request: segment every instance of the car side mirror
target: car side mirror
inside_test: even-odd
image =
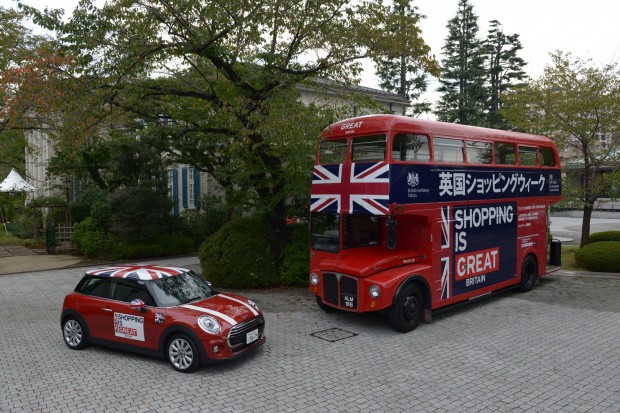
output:
[[[210,281],[206,280],[205,279],[205,284],[206,282],[207,286],[211,288],[212,287],[212,283]]]
[[[145,303],[141,300],[139,299],[135,299],[130,302],[130,306],[132,309],[137,310],[141,312],[146,312],[145,305]]]
[[[395,249],[396,247],[396,230],[397,220],[391,217],[386,220],[387,232],[387,245],[389,249]]]

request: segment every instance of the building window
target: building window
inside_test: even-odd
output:
[[[194,183],[195,185],[194,176],[194,169],[195,168],[192,167],[188,168],[188,189],[189,203],[189,207],[192,208],[195,206],[195,194]]]

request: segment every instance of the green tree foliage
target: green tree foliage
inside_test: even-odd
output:
[[[417,100],[427,89],[428,83],[426,69],[434,75],[438,75],[438,68],[431,68],[423,69],[419,56],[409,56],[403,51],[397,55],[387,55],[375,59],[376,67],[376,73],[380,80],[380,87],[385,90],[396,93],[414,103],[408,110],[404,110],[402,115],[410,114],[415,116],[426,112],[430,112],[431,108],[430,102],[421,102]],[[414,0],[395,0],[390,12],[404,20],[410,18],[418,21],[426,17],[419,13],[419,8],[413,5]],[[402,25],[395,26],[392,30],[393,36],[421,36],[418,26],[411,26],[409,22],[403,21]],[[430,50],[422,50],[426,56]]]
[[[620,151],[617,138],[620,134],[620,71],[616,63],[596,67],[591,60],[582,60],[560,52],[551,55],[552,63],[546,67],[544,73],[539,79],[529,81],[525,87],[510,94],[506,99],[506,105],[502,113],[508,121],[524,130],[550,136],[562,148],[573,154],[572,160],[565,161],[568,173],[579,175],[580,184],[564,192],[565,199],[568,197],[582,204],[584,213],[583,217],[581,245],[587,245],[590,231],[590,221],[595,201],[600,197],[608,194],[618,181],[618,171]],[[602,143],[600,137],[611,135],[614,139]]]
[[[405,23],[416,28],[416,18],[389,14],[380,0],[353,2],[337,0],[314,1],[178,0],[173,2],[160,0],[115,0],[98,7],[99,1],[83,0],[66,23],[56,14],[44,14],[29,8],[38,23],[56,32],[67,55],[75,56],[77,80],[87,83],[94,116],[81,116],[76,119],[111,120],[116,116],[140,118],[146,123],[145,134],[159,138],[154,143],[167,150],[168,159],[191,164],[212,174],[225,189],[227,201],[245,210],[265,211],[270,222],[271,242],[274,250],[281,251],[285,242],[284,218],[289,200],[307,198],[309,183],[308,174],[317,137],[329,119],[318,116],[316,108],[304,107],[299,101],[298,85],[306,83],[321,88],[316,76],[347,82],[354,80],[362,71],[362,59],[383,55],[399,55],[403,50],[419,59],[421,70],[432,66],[434,61],[426,52],[428,48],[419,36],[393,37],[387,29]],[[162,127],[166,120],[172,120],[174,127]]]
[[[498,20],[492,20],[490,26],[487,37],[482,47],[483,52],[486,56],[487,72],[488,103],[487,112],[487,126],[499,129],[507,129],[511,127],[501,115],[500,110],[503,105],[503,96],[509,91],[522,86],[526,75],[523,69],[526,64],[517,54],[522,48],[518,34],[505,35]]]
[[[484,65],[484,54],[482,41],[478,37],[478,17],[474,12],[469,0],[460,0],[456,16],[449,21],[447,26],[449,33],[442,50],[444,55],[441,68],[440,86],[438,90],[442,95],[437,105],[436,113],[439,120],[449,122],[472,125],[485,125],[485,104],[487,100],[487,91],[485,87],[486,73]]]

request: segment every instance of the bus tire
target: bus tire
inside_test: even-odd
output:
[[[398,331],[403,332],[409,332],[415,329],[419,324],[421,320],[423,312],[423,299],[419,287],[414,283],[410,283],[401,290],[389,310],[389,320],[392,327]]]
[[[317,294],[315,297],[316,298],[316,302],[319,308],[325,312],[328,313],[332,313],[338,310],[336,309],[323,303],[321,299]]]
[[[524,260],[522,265],[521,274],[521,280],[519,286],[520,291],[525,292],[532,290],[535,284],[537,277],[537,266],[536,259],[532,255],[528,255]]]

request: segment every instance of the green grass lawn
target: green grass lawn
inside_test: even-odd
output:
[[[561,258],[562,260],[562,269],[567,270],[578,270],[587,271],[586,269],[579,267],[575,261],[575,255],[580,246],[574,245],[563,245],[562,248]]]
[[[4,225],[0,223],[0,245],[23,245],[23,240],[15,236],[10,232],[5,231]]]

